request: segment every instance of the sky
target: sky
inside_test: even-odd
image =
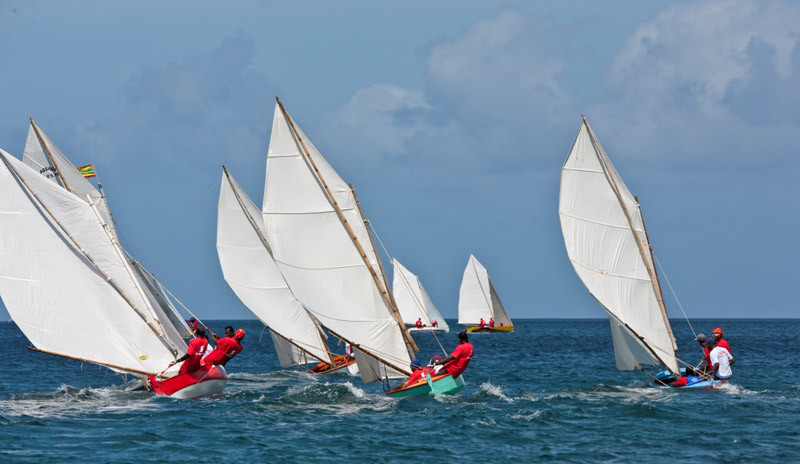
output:
[[[205,1],[141,2],[0,0],[0,147],[21,158],[30,116],[77,166],[93,163],[106,193],[124,246],[202,319],[252,318],[224,281],[215,248],[216,210],[223,163],[257,205],[262,201],[265,163],[275,95],[344,180],[354,183],[365,212],[390,254],[418,275],[445,318],[456,317],[459,283],[471,252],[484,264],[511,318],[603,317],[603,310],[580,283],[567,258],[557,213],[560,170],[585,114],[613,163],[640,203],[660,269],[670,317],[682,317],[678,300],[691,318],[798,317],[800,309],[794,290],[798,276],[800,206],[800,4],[780,1],[622,1],[618,2],[444,1],[369,2],[365,1]],[[0,321],[9,318],[0,306]]]

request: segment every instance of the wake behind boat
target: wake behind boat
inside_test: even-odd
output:
[[[0,149],[0,286],[0,294],[11,317],[39,352],[107,367],[116,372],[134,375],[149,389],[154,389],[147,377],[173,385],[170,391],[156,393],[183,397],[221,392],[228,377],[223,371],[197,378],[180,377],[177,365],[164,370],[188,348],[183,338],[190,330],[164,294],[162,286],[134,259],[129,260],[119,243],[111,214],[101,187],[95,188],[32,121],[22,162]]]
[[[654,259],[637,198],[632,195],[611,163],[585,118],[562,169],[559,205],[559,215],[568,256],[579,278],[609,315],[617,368],[621,370],[645,370],[644,366],[662,366],[667,370],[651,375],[651,382],[658,386],[668,386],[688,372],[680,367],[681,360],[677,356],[677,347],[668,318]],[[702,388],[716,386],[720,381],[710,379]],[[679,388],[697,388],[701,386],[691,386]]]

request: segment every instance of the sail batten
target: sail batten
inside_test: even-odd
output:
[[[562,230],[569,259],[582,282],[612,318],[611,326],[618,368],[623,369],[638,369],[643,365],[662,364],[674,374],[679,370],[674,339],[664,305],[638,201],[629,191],[611,163],[585,118],[562,169],[559,209]]]
[[[333,334],[360,349],[356,357],[364,382],[379,380],[369,372],[381,372],[381,378],[398,378],[410,374],[409,364],[414,350],[406,345],[407,339],[398,316],[394,315],[388,292],[378,275],[379,262],[353,191],[332,168],[278,102],[275,109],[267,160],[263,213],[266,235],[272,247],[275,261],[296,296],[316,319]],[[365,356],[389,367],[387,371],[382,368],[367,368]]]

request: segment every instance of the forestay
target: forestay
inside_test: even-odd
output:
[[[507,327],[514,327],[505,310],[491,282],[486,268],[471,254],[464,272],[459,293],[459,303],[458,310],[459,318],[458,323],[465,325],[477,325],[482,317],[488,323],[492,317],[496,326],[503,325]]]
[[[421,319],[424,325],[431,328],[433,319],[437,321],[439,330],[449,331],[449,327],[427,293],[418,277],[407,269],[397,260],[393,258],[392,262],[394,271],[393,275],[392,288],[397,305],[403,320],[407,324],[415,324],[417,320]]]
[[[291,127],[280,106],[276,105],[268,154],[263,210],[268,240],[279,268],[295,295],[322,325],[334,334],[357,347],[356,358],[365,383],[379,378],[399,378],[410,374],[409,364],[411,356],[404,340],[404,330],[370,271],[377,269],[377,255],[371,246],[369,236],[352,191],[297,126]],[[357,249],[334,205],[335,200],[366,255],[369,267]],[[320,175],[316,174],[301,144],[301,139]],[[331,198],[322,185],[323,179],[331,193]]]
[[[10,315],[29,340],[39,349],[59,354],[127,369],[157,374],[175,359],[175,353],[169,343],[131,307],[120,292],[70,239],[65,229],[52,218],[69,219],[70,230],[81,229],[81,236],[104,237],[102,227],[95,217],[90,205],[5,152],[0,150],[0,249],[0,294]]]
[[[225,280],[243,304],[269,328],[282,366],[323,361],[333,364],[320,328],[293,294],[273,260],[266,237],[261,213],[232,177],[224,169],[222,179],[218,207],[217,242],[218,255]],[[309,356],[302,356],[299,350],[307,352]]]
[[[622,181],[585,120],[584,120],[562,170],[559,209],[562,230],[568,255],[577,274],[589,291],[612,317],[611,325],[618,369],[626,370],[641,369],[641,365],[656,365],[660,362],[674,374],[679,370],[675,342],[670,328],[638,202]]]

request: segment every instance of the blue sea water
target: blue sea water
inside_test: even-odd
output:
[[[518,320],[514,334],[477,334],[470,337],[476,354],[465,376],[467,387],[456,397],[386,398],[379,384],[368,385],[344,374],[320,376],[279,368],[270,339],[257,321],[233,322],[247,330],[243,353],[228,364],[231,377],[226,394],[216,399],[178,400],[122,390],[120,378],[105,369],[28,351],[26,339],[13,323],[0,323],[4,357],[0,369],[0,462],[131,462],[192,462],[199,460],[238,462],[409,462],[434,460],[449,462],[524,462],[541,461],[578,462],[689,462],[704,461],[753,462],[800,462],[800,320],[692,320],[695,330],[708,333],[717,325],[724,329],[736,359],[732,384],[716,391],[675,391],[649,388],[642,373],[616,371],[607,320]],[[702,356],[685,321],[672,321],[682,358],[696,362]],[[441,352],[432,334],[415,335],[423,359]],[[449,351],[456,347],[455,331],[439,337]],[[232,321],[217,321],[211,327],[220,329]]]

